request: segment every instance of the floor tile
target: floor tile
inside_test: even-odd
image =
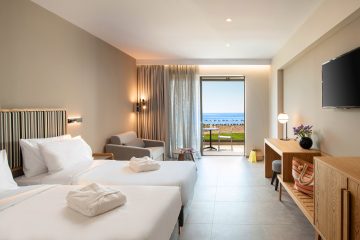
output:
[[[255,207],[252,203],[246,202],[216,202],[214,210],[214,218],[213,223],[216,224],[256,224],[258,220],[256,215],[257,211]]]
[[[194,195],[193,200],[193,202],[213,201],[215,201],[216,195],[216,193],[217,187],[200,186],[196,186]]]
[[[293,201],[284,190],[281,203],[279,200],[279,194],[270,183],[270,180],[264,177],[264,162],[258,162],[253,164],[248,162],[244,157],[234,156],[206,156],[197,162],[198,168],[198,179],[195,190],[193,202],[188,215],[185,226],[183,228],[180,240],[207,240],[211,239],[232,240],[238,239],[251,240],[263,239],[267,240],[298,239],[305,240],[310,239],[314,239],[314,231],[311,225]]]
[[[211,239],[214,240],[223,240],[227,239],[236,240],[261,240],[265,239],[264,229],[260,226],[254,225],[218,225],[214,224],[212,230],[212,234]]]
[[[246,188],[238,187],[230,187],[226,186],[228,187],[220,187],[217,189],[216,196],[216,201],[247,201],[252,199],[252,200],[256,199],[256,197],[253,191],[251,191],[251,189],[247,187]]]
[[[178,240],[210,240],[211,238],[211,233],[212,225],[210,224],[186,224],[183,228],[182,233],[181,231],[180,239]]]
[[[270,239],[279,240],[287,240],[291,239],[298,240],[296,239],[303,240],[311,240],[315,239],[315,237],[314,232],[310,224],[302,225],[287,224],[285,225],[267,225],[263,226],[264,232],[266,236]]]
[[[189,212],[189,214],[186,220],[187,225],[188,224],[195,223],[207,223],[211,224],[213,220],[214,207],[214,203],[212,202],[193,202]]]

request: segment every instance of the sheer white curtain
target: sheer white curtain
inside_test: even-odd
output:
[[[170,65],[165,67],[165,80],[168,86],[167,107],[168,124],[167,139],[167,152],[171,154],[176,148],[191,147],[199,152],[200,148],[201,135],[200,130],[200,80],[197,76],[197,66],[181,65]]]

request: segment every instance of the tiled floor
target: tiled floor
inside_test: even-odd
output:
[[[240,156],[244,155],[244,145],[233,145],[233,148],[231,148],[231,145],[221,145],[219,151],[218,146],[217,144],[212,145],[218,150],[213,150],[207,149],[203,150],[203,154],[207,156],[218,156],[231,155],[229,156],[240,155]],[[208,147],[210,145],[204,145],[204,148]]]
[[[285,192],[282,203],[278,201],[278,192],[274,192],[274,187],[270,185],[270,181],[264,178],[264,166],[263,162],[251,164],[244,157],[236,156],[207,156],[198,161],[198,179],[192,206],[181,235],[180,240],[208,240],[212,239],[227,240],[253,240],[257,239],[274,240],[301,240],[314,239],[314,231],[311,225]]]

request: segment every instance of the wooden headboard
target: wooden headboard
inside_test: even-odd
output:
[[[67,115],[66,110],[62,109],[0,109],[0,149],[5,149],[8,155],[9,165],[12,170],[14,177],[23,175],[22,167],[23,169],[22,159],[19,142],[20,139],[41,138],[53,137],[63,135],[67,133]]]

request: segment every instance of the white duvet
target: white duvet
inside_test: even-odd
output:
[[[80,214],[67,207],[65,198],[68,192],[80,186],[45,185],[34,188],[28,188],[22,191],[18,190],[13,194],[6,194],[0,197],[0,239],[14,240],[31,239],[45,239],[49,240],[58,239],[77,239],[82,239],[145,240],[166,240],[170,239],[171,234],[177,221],[181,206],[179,187],[127,186],[112,186],[112,188],[118,189],[126,195],[128,200],[126,204],[111,211],[95,217],[87,217]]]
[[[69,169],[52,174],[43,174],[33,177],[28,178],[24,176],[16,179],[19,185],[48,184],[65,184],[70,185],[79,184],[83,185],[95,182],[104,185],[140,185],[163,186],[179,186],[180,188],[182,202],[184,206],[192,199],[195,184],[197,178],[196,167],[194,163],[190,161],[159,161],[160,169],[155,171],[135,173],[129,167],[129,161],[101,160],[95,160],[90,163],[81,163]]]

